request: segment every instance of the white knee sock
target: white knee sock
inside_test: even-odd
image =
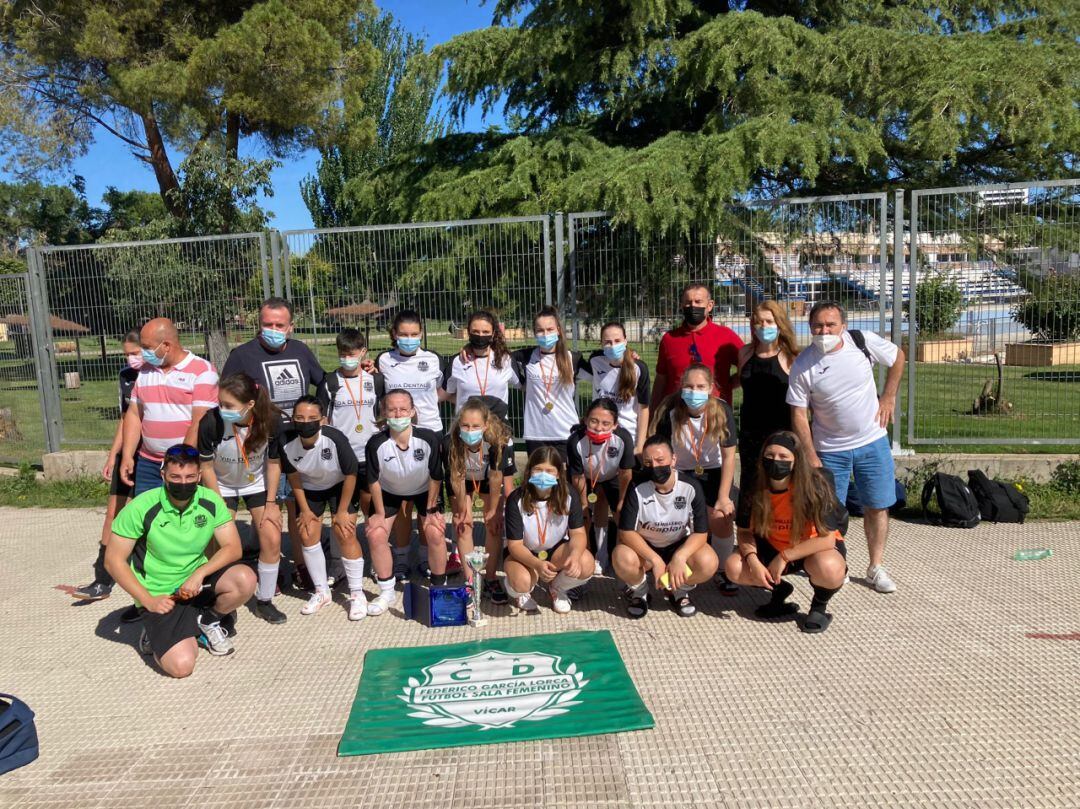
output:
[[[509,596],[513,598],[517,598],[524,595],[528,595],[532,588],[531,588],[526,592],[520,592],[513,588],[509,578],[507,577],[504,581],[504,587]]]
[[[260,561],[258,563],[258,580],[257,599],[260,601],[270,601],[274,596],[276,588],[279,566],[279,562],[267,563]]]
[[[630,585],[630,589],[633,596],[639,598],[643,598],[647,595],[648,589],[647,576],[643,574],[641,581],[634,585]]]
[[[595,558],[600,564],[602,568],[607,568],[610,557],[609,549],[606,542],[607,526],[595,526],[594,532],[596,543],[596,551]]]
[[[316,543],[314,546],[303,546],[303,556],[309,575],[316,590],[324,592],[328,590],[326,564],[325,556],[320,543]]]
[[[553,581],[551,585],[552,589],[560,593],[564,593],[575,588],[583,585],[591,579],[587,578],[572,578],[565,572],[560,572]]]
[[[342,560],[351,593],[358,593],[363,591],[364,558],[349,559],[343,557]]]

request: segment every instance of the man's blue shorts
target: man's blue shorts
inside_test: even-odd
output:
[[[888,509],[896,503],[895,470],[889,437],[883,436],[870,444],[851,450],[836,452],[819,452],[818,455],[824,468],[832,473],[838,501],[842,505],[846,503],[849,483],[853,474],[856,488],[864,508]]]

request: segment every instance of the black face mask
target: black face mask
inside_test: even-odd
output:
[[[310,421],[308,422],[294,422],[293,425],[298,435],[303,438],[311,438],[318,434],[321,427],[320,421]]]
[[[480,335],[470,334],[468,340],[470,347],[481,350],[487,349],[491,344],[493,339],[492,335]]]
[[[168,495],[174,500],[180,502],[186,502],[192,499],[198,486],[198,482],[188,482],[182,483],[165,481],[164,486]]]
[[[697,306],[685,306],[682,311],[685,322],[691,326],[697,326],[704,322],[706,315],[706,308]]]
[[[671,466],[667,465],[661,466],[655,465],[648,468],[649,479],[655,484],[662,484],[666,482],[670,476],[671,472]]]
[[[773,459],[763,459],[762,463],[764,471],[771,480],[782,480],[790,476],[793,468],[793,463],[789,461],[784,461]]]

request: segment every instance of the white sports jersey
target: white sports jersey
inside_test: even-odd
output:
[[[564,384],[559,376],[555,353],[543,354],[536,348],[522,348],[513,353],[514,365],[520,384],[524,386],[524,436],[525,440],[548,441],[564,441],[579,420],[576,408],[576,379],[581,370],[581,358],[578,352],[569,352],[575,376],[575,382]]]
[[[254,494],[266,491],[265,470],[267,459],[278,459],[281,422],[279,418],[275,418],[271,433],[260,447],[250,448],[245,444],[250,428],[221,420],[219,408],[214,408],[204,413],[198,428],[198,446],[201,461],[213,461],[215,475],[222,490],[229,489],[240,495]]]
[[[322,405],[328,423],[342,432],[348,439],[359,462],[363,463],[365,449],[368,442],[378,431],[375,421],[379,401],[384,393],[384,379],[381,374],[369,374],[361,370],[357,377],[346,378],[339,371],[327,374],[318,389],[317,397]]]
[[[674,426],[674,412],[670,411],[657,425],[657,433],[666,436],[671,440],[675,454],[675,467],[681,471],[693,470],[699,465],[705,469],[721,468],[722,462],[721,447],[728,447],[737,445],[737,436],[733,410],[724,400],[718,400],[723,408],[727,422],[727,439],[720,444],[702,436],[702,423],[706,413],[690,417],[678,436],[673,434]],[[706,432],[710,425],[705,424]]]
[[[621,470],[635,468],[634,442],[629,433],[620,426],[616,428],[607,442],[600,445],[593,444],[587,434],[585,426],[578,424],[572,432],[567,442],[567,463],[568,473],[572,476],[585,475],[591,486],[592,481],[603,482],[616,478]]]
[[[381,431],[369,441],[366,450],[366,469],[368,484],[378,483],[385,492],[404,497],[426,494],[431,480],[443,480],[439,438],[435,432],[421,427],[413,427],[406,448],[400,447],[388,429]]]
[[[664,548],[680,542],[692,533],[708,533],[708,524],[705,497],[697,481],[689,475],[679,473],[678,479],[670,493],[660,493],[651,479],[630,487],[626,495],[620,517],[619,530],[635,531],[653,548]]]
[[[648,368],[640,359],[634,363],[637,379],[634,396],[620,399],[618,381],[622,366],[612,365],[602,351],[594,351],[583,366],[580,377],[592,380],[594,398],[604,397],[611,398],[618,406],[620,425],[636,438],[641,407],[649,404],[651,392]],[[628,357],[624,362],[630,362]]]
[[[437,353],[421,348],[411,356],[402,355],[395,349],[380,354],[376,361],[377,368],[384,378],[386,392],[398,389],[405,389],[412,395],[418,416],[419,426],[438,432],[443,429],[439,413],[438,390],[442,384],[444,372],[444,359]]]
[[[281,462],[284,475],[299,472],[302,488],[306,492],[321,492],[331,489],[341,483],[348,474],[356,475],[358,465],[356,457],[347,438],[334,427],[323,425],[312,448],[304,447],[298,434],[292,429],[285,432],[281,449]]]
[[[549,551],[566,538],[570,530],[584,527],[584,518],[580,500],[576,490],[570,486],[567,505],[567,514],[559,515],[549,511],[547,502],[542,500],[534,500],[535,511],[531,514],[523,514],[521,506],[523,488],[519,488],[512,492],[506,503],[505,512],[505,520],[506,539],[511,540],[522,540],[529,551],[536,553],[544,550]]]
[[[509,388],[520,386],[510,355],[505,358],[501,366],[494,363],[492,351],[488,355],[463,361],[458,354],[450,361],[444,384],[446,391],[455,396],[455,414],[459,412],[470,397],[480,397],[498,417],[506,421],[509,404]]]

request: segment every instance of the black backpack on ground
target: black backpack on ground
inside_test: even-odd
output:
[[[0,775],[30,763],[38,757],[39,749],[36,727],[33,720],[34,714],[27,705],[11,695],[0,693]]]
[[[937,472],[924,485],[921,499],[924,518],[933,523],[949,527],[972,528],[978,525],[980,518],[979,505],[971,491],[958,476]],[[935,499],[940,516],[931,514],[928,508],[931,498]]]
[[[980,470],[968,470],[968,484],[977,502],[982,519],[986,521],[1008,523],[1023,523],[1030,508],[1029,499],[1013,485],[993,480]]]

